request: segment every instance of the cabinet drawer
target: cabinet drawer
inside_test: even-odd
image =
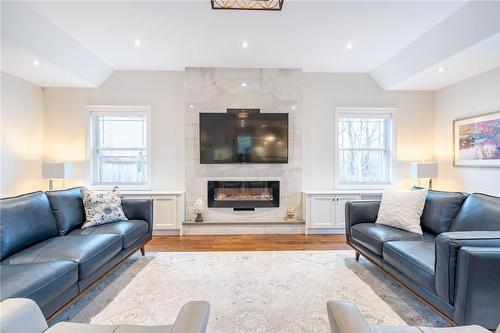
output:
[[[173,197],[155,197],[153,203],[153,219],[154,229],[177,229],[177,206],[176,197],[172,196]]]
[[[336,214],[335,212],[336,219],[335,217],[336,223],[336,228],[345,228],[345,204],[348,202],[356,200],[360,200],[361,197],[358,195],[351,195],[349,196],[338,196],[335,203],[336,205]]]
[[[311,198],[310,217],[310,228],[330,228],[334,227],[335,222],[334,215],[334,196],[314,196]]]

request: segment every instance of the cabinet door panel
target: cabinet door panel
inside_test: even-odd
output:
[[[350,196],[338,196],[336,202],[335,227],[338,228],[345,228],[345,204],[350,201],[359,200],[360,200],[360,196],[358,195],[354,195]]]
[[[154,207],[153,212],[153,223],[155,229],[174,229],[178,228],[177,223],[177,219],[176,212],[177,210],[175,197],[155,197],[153,203]]]
[[[315,196],[311,198],[311,228],[329,228],[333,227],[335,222],[334,217],[334,196]]]

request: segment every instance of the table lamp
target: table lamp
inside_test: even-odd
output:
[[[64,181],[70,177],[72,169],[72,164],[68,162],[43,162],[42,167],[42,178],[49,179],[49,190],[54,190],[54,180],[63,180],[63,188],[64,186]]]
[[[414,162],[410,164],[410,173],[412,177],[418,179],[418,186],[420,186],[420,180],[423,178],[429,178],[429,189],[432,189],[432,178],[437,177],[438,173],[438,162]]]

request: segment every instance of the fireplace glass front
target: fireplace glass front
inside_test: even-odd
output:
[[[241,209],[249,209],[267,207],[279,207],[279,181],[208,181],[208,207],[230,208]]]

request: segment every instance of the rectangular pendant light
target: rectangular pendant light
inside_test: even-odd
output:
[[[257,10],[280,11],[282,8],[284,0],[211,0],[212,9],[217,10]]]

